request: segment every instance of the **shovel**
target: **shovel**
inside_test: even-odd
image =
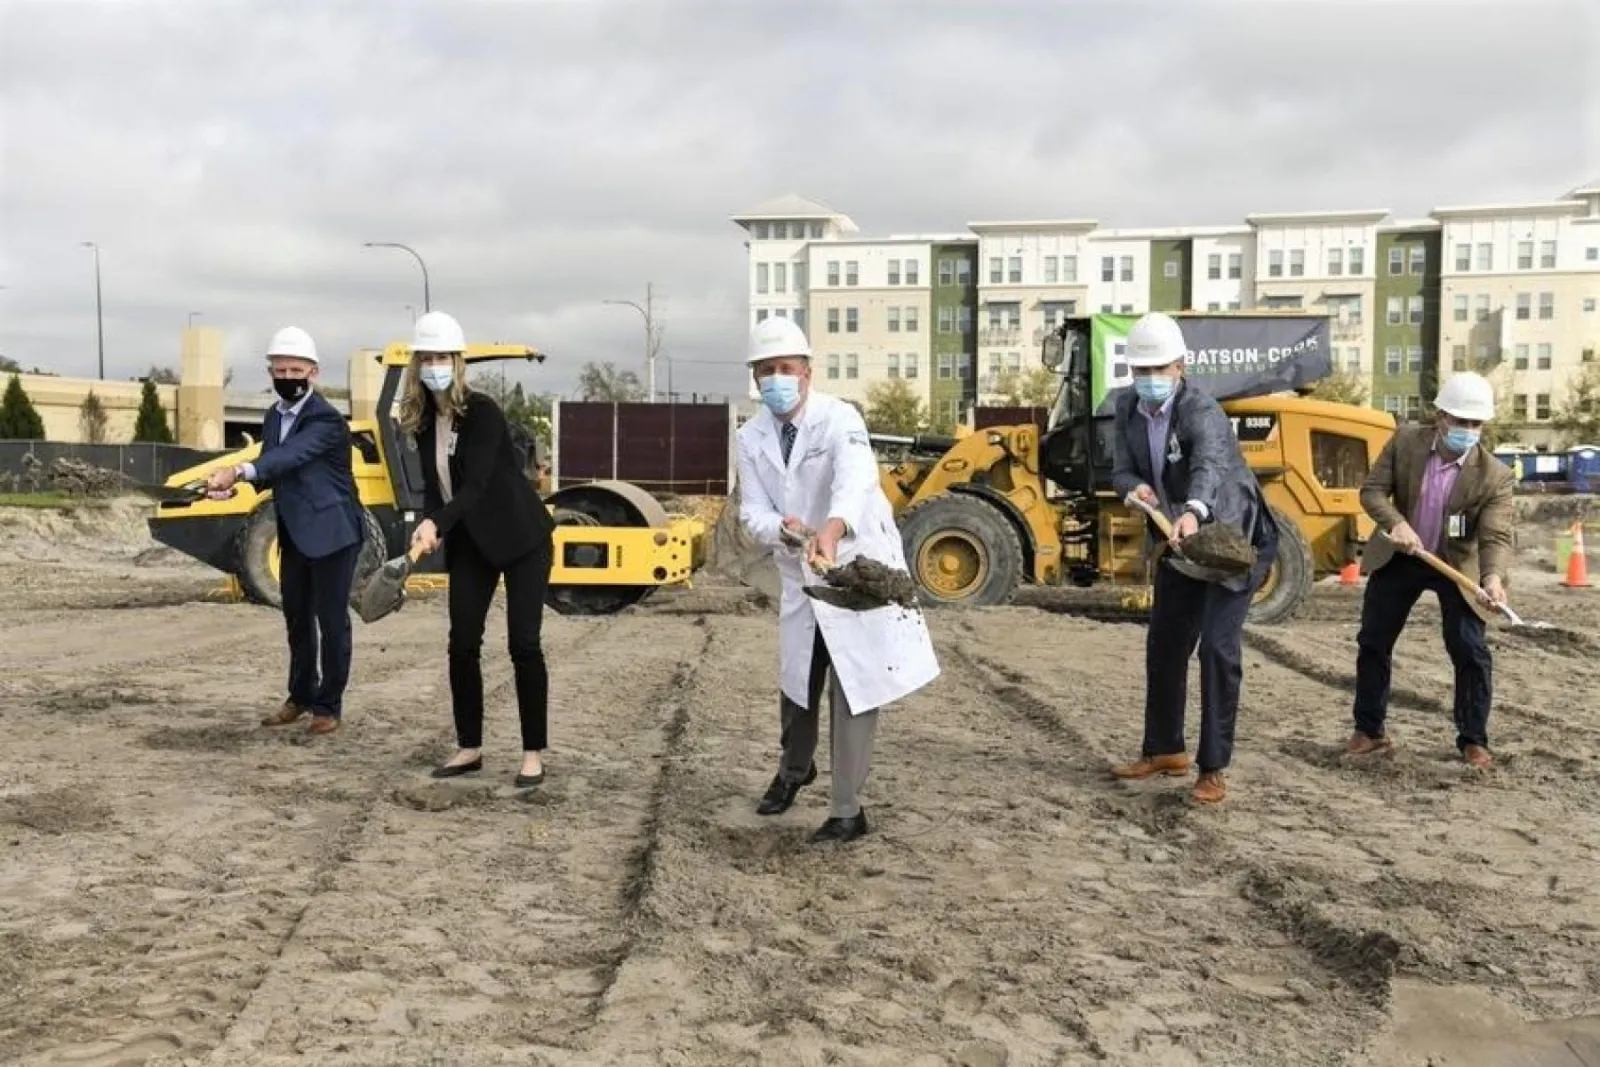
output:
[[[1195,547],[1192,542],[1202,534],[1197,534],[1179,544],[1169,555],[1168,559],[1172,567],[1180,573],[1199,581],[1216,583],[1249,575],[1254,565],[1254,549],[1250,549],[1248,559],[1234,556],[1220,557],[1214,556],[1204,562],[1191,558],[1187,553]],[[1166,540],[1170,542],[1174,532],[1172,524],[1160,510],[1130,493],[1124,502],[1146,514],[1155,524]]]
[[[406,597],[406,582],[415,564],[425,553],[422,546],[413,546],[408,553],[385,562],[368,579],[361,592],[356,610],[364,623],[372,623],[397,610],[403,605]]]
[[[133,487],[136,491],[159,503],[191,503],[206,498],[205,479],[195,479],[180,486],[156,485],[136,483]]]
[[[814,531],[805,529],[800,531],[784,531],[783,536],[788,543],[795,544],[803,539],[808,565],[828,584],[803,586],[804,592],[811,598],[841,609],[856,611],[869,611],[893,605],[916,609],[915,586],[909,574],[868,558],[860,557],[843,566],[810,554],[808,548],[815,535]]]
[[[1488,596],[1481,586],[1431,552],[1418,546],[1412,554],[1449,579],[1462,591],[1473,611],[1486,621],[1492,617],[1492,612],[1498,612],[1515,628],[1540,629],[1556,629],[1551,623],[1539,621],[1525,621],[1507,604],[1494,605],[1492,609],[1485,607]],[[1389,540],[1387,532],[1380,530],[1379,534]]]

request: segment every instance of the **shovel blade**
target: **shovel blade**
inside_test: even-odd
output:
[[[411,569],[411,561],[406,556],[387,562],[372,574],[363,590],[358,603],[358,613],[364,623],[372,623],[399,609],[404,602],[406,581]]]

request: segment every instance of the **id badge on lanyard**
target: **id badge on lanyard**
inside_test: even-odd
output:
[[[1467,535],[1466,529],[1467,525],[1464,513],[1458,512],[1447,516],[1447,537],[1456,540],[1464,539]]]

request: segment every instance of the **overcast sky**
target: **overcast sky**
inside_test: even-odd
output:
[[[583,362],[611,360],[642,371],[642,318],[603,299],[642,299],[652,280],[678,391],[741,392],[746,300],[743,235],[728,216],[790,191],[850,213],[865,234],[958,230],[971,219],[1093,217],[1116,226],[1230,223],[1253,211],[1386,207],[1410,215],[1444,204],[1550,198],[1600,174],[1600,1],[1582,0],[1163,3],[784,2],[311,2],[0,0],[0,355],[70,375],[96,372],[92,239],[101,246],[108,377],[129,377],[153,363],[174,364],[187,313],[223,330],[237,387],[265,384],[261,347],[280,324],[309,328],[337,385],[354,348],[403,338],[422,295],[419,269],[402,251],[362,248],[363,241],[405,241],[428,260],[434,306],[459,316],[471,340],[528,342],[550,353],[544,367],[517,372],[532,387],[569,394]]]

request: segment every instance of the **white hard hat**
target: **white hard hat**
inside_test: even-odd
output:
[[[464,332],[455,318],[447,313],[430,311],[421,316],[415,323],[413,340],[411,346],[412,352],[451,353],[464,351],[465,346]]]
[[[273,336],[265,354],[269,357],[278,356],[299,358],[315,363],[319,363],[316,347],[312,338],[305,330],[292,326],[279,329]]]
[[[804,331],[788,317],[769,317],[756,325],[750,335],[746,363],[752,365],[768,359],[790,356],[810,357],[811,349]]]
[[[1158,312],[1152,312],[1142,316],[1133,326],[1126,338],[1126,358],[1131,367],[1164,367],[1183,359],[1188,347],[1177,322],[1168,315]]]
[[[1481,375],[1473,372],[1460,372],[1448,379],[1440,389],[1435,400],[1436,408],[1460,419],[1476,421],[1488,421],[1494,417],[1495,400],[1493,385]]]

